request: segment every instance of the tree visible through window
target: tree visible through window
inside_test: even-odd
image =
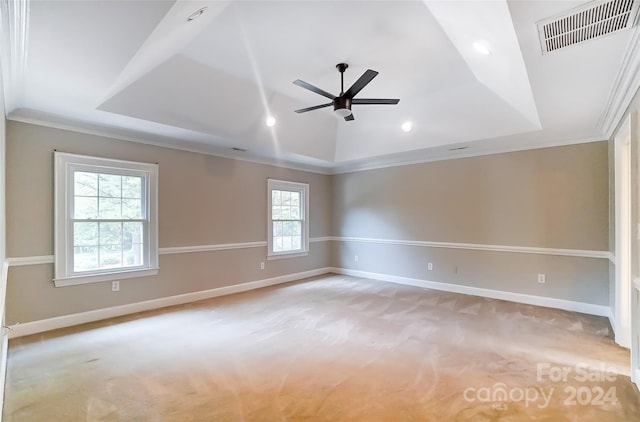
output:
[[[269,193],[269,237],[268,241],[269,249],[269,256],[290,256],[294,254],[306,254],[308,250],[308,184],[282,181],[270,179],[268,183]]]
[[[143,178],[136,176],[126,176],[78,171],[74,171],[74,207],[73,211],[74,253],[74,272],[111,268],[139,266],[144,264],[143,252],[144,234]]]

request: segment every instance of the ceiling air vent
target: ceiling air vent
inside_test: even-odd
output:
[[[639,0],[612,0],[591,2],[584,6],[573,10],[568,14],[561,15],[538,22],[538,28],[543,54],[606,35],[633,25],[636,17]]]

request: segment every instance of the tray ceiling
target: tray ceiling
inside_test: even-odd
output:
[[[31,1],[22,15],[6,0],[3,13],[21,17],[3,33],[5,41],[24,31],[23,49],[5,49],[3,64],[8,118],[96,132],[147,143],[293,165],[325,171],[404,161],[416,158],[427,159],[607,139],[601,122],[637,26],[543,55],[536,23],[586,4],[572,1],[476,1],[472,2],[394,1],[175,1]],[[334,65],[346,61],[345,86],[349,86],[368,68],[381,72],[360,94],[369,98],[400,98],[399,105],[354,105],[352,123],[335,116],[331,107],[298,115],[293,110],[326,102],[324,98],[291,84],[298,78],[338,95],[341,81]],[[264,120],[272,115],[277,125],[267,128]],[[414,124],[410,133],[400,128],[407,120]],[[188,17],[204,7],[204,13],[189,22]],[[489,55],[476,50],[474,43],[488,48]]]

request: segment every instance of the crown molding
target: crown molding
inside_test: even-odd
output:
[[[155,146],[170,149],[208,155],[257,164],[271,166],[293,170],[326,175],[332,174],[331,169],[302,163],[296,163],[279,159],[252,155],[241,155],[242,153],[235,153],[227,152],[223,148],[199,142],[180,139],[181,143],[173,142],[177,139],[162,139],[149,134],[140,134],[130,135],[115,133],[107,128],[89,128],[82,125],[68,122],[57,122],[52,119],[28,116],[18,112],[7,114],[7,120],[22,123],[30,124],[55,129],[75,132],[117,140]]]
[[[640,87],[640,23],[637,22],[633,28],[633,34],[628,45],[613,86],[608,100],[597,126],[600,132],[604,134],[607,139],[611,139],[623,118],[633,98]]]
[[[29,8],[30,0],[0,0],[0,58],[2,65],[2,77],[5,105],[5,110],[8,112],[18,107],[24,84],[24,75],[26,70],[28,37],[29,15]]]
[[[423,153],[419,151],[412,151],[393,157],[377,157],[381,159],[360,160],[356,162],[344,164],[337,163],[330,174],[341,174],[397,167],[441,161],[475,157],[516,152],[539,149],[607,141],[607,138],[600,136],[572,139],[562,139],[506,146],[498,147],[476,147],[471,143],[472,147],[461,151],[454,151],[448,150],[438,155],[429,152]]]

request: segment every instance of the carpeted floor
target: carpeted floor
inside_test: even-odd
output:
[[[4,422],[30,421],[354,421],[640,421],[640,394],[628,379],[628,351],[615,346],[606,318],[342,276],[330,276],[86,325],[10,341]]]

